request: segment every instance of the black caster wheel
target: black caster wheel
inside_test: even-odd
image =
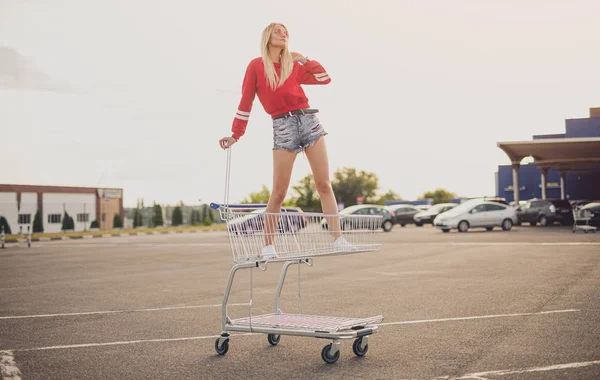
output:
[[[225,339],[221,346],[219,348],[219,344],[220,338],[217,338],[215,342],[215,348],[216,352],[220,355],[224,355],[228,352],[229,346],[229,339]]]
[[[333,356],[330,352],[331,352],[332,344],[329,344],[325,346],[324,347],[321,354],[322,358],[326,363],[331,364],[335,363],[339,358],[340,357],[340,353],[339,349]]]
[[[361,336],[354,341],[353,346],[353,351],[355,355],[360,357],[365,356],[368,350],[368,343],[361,348],[361,346],[363,339]]]
[[[276,334],[268,334],[268,336],[267,336],[269,344],[273,345],[271,346],[276,346],[279,342],[281,338],[281,336]]]

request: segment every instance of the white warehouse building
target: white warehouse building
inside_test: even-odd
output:
[[[101,230],[108,230],[113,228],[114,215],[119,214],[123,219],[124,215],[123,202],[123,189],[52,186],[14,185],[0,184],[0,215],[6,219],[13,235],[20,232],[26,233],[29,227],[32,231],[35,216],[39,209],[43,225],[43,232],[47,233],[58,232],[62,231],[62,223],[65,212],[74,219],[74,231],[82,231],[90,229],[91,223],[96,220]]]

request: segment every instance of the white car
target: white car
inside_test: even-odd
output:
[[[430,207],[426,210],[418,213],[413,216],[414,221],[416,226],[423,226],[426,222],[427,224],[431,223],[433,225],[435,217],[457,206],[457,203],[440,203]]]
[[[444,232],[448,232],[452,229],[458,229],[459,232],[466,232],[470,228],[486,228],[489,232],[495,227],[500,227],[507,232],[512,229],[513,225],[517,223],[517,216],[515,208],[500,203],[477,200],[472,200],[464,203],[444,213],[437,216],[434,221],[434,226],[441,229]]]

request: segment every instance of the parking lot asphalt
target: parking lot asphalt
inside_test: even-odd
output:
[[[369,338],[369,352],[361,359],[352,354],[352,340],[342,340],[340,361],[329,366],[321,358],[321,348],[330,341],[312,338],[283,336],[278,346],[270,346],[264,334],[232,334],[228,354],[218,357],[213,343],[221,331],[221,301],[233,260],[226,232],[125,237],[36,243],[30,248],[23,244],[10,244],[0,252],[0,365],[4,379],[351,379],[599,379],[600,371],[600,234],[572,233],[569,227],[516,227],[511,231],[477,231],[444,233],[431,227],[397,226],[389,233],[380,233],[382,248],[376,252],[316,258],[312,267],[301,267],[302,313],[317,315],[353,317],[384,316],[378,332]],[[271,313],[281,263],[271,263],[265,271],[253,270],[253,315]],[[250,274],[242,272],[236,279],[230,301],[231,317],[245,317],[248,312]],[[282,310],[294,313],[297,309],[297,269],[291,270],[282,295]]]

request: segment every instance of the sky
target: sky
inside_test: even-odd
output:
[[[303,87],[325,128],[331,173],[346,166],[376,173],[382,194],[391,189],[405,199],[415,199],[426,191],[442,187],[462,196],[495,195],[494,171],[511,161],[496,145],[498,141],[530,140],[534,134],[564,133],[565,119],[589,117],[589,108],[600,106],[600,34],[598,30],[599,1],[586,1],[466,1],[303,0],[299,2],[258,0],[213,2],[173,0],[167,1],[0,0],[0,51],[18,60],[0,62],[0,149],[3,159],[0,183],[124,188],[124,206],[134,206],[138,198],[164,204],[224,201],[226,153],[218,147],[218,138],[231,135],[231,124],[240,99],[242,78],[248,61],[260,55],[260,33],[271,21],[286,24],[290,34],[289,48],[323,64],[333,81],[328,85]],[[272,181],[272,128],[270,118],[256,98],[245,136],[232,148],[230,202],[237,202]],[[311,171],[306,157],[298,155],[292,176],[292,185]]]

